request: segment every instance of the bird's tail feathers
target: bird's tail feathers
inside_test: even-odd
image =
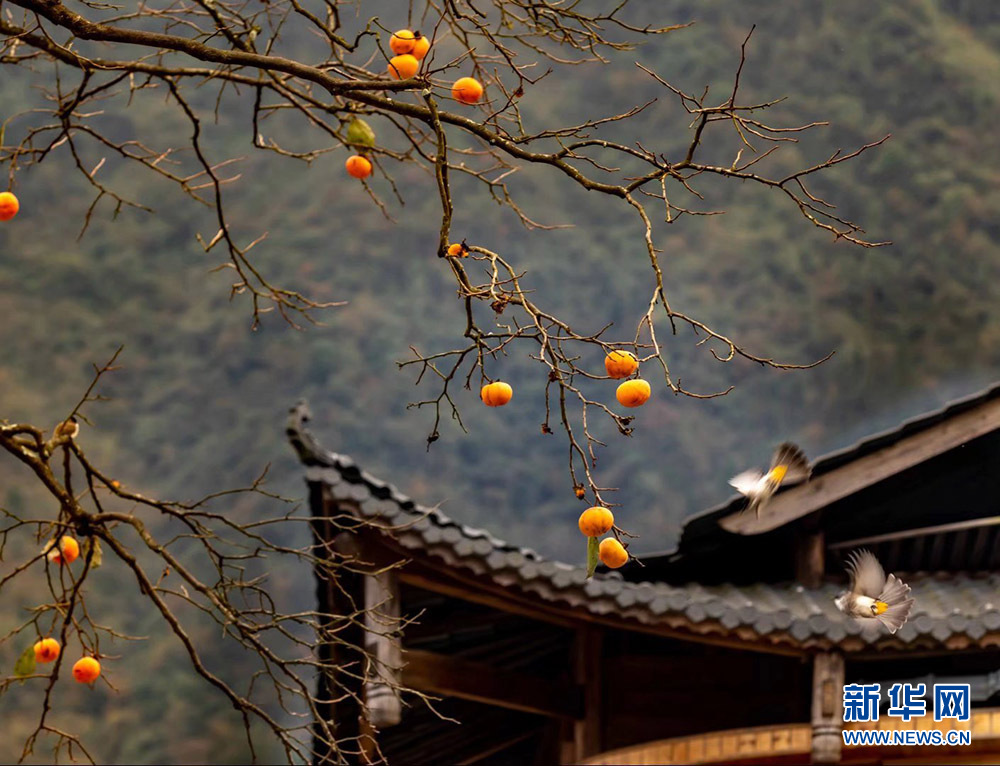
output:
[[[884,587],[877,600],[886,605],[885,610],[876,616],[879,621],[889,629],[890,633],[895,633],[907,620],[915,600],[910,597],[910,587],[890,573],[887,579]]]

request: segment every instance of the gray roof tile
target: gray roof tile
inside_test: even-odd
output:
[[[666,621],[673,629],[685,622],[701,625],[697,632],[725,633],[747,628],[763,639],[788,642],[818,648],[837,644],[850,636],[860,636],[863,642],[903,648],[916,642],[939,644],[960,633],[975,641],[1000,628],[1000,574],[981,576],[914,577],[909,582],[915,602],[910,621],[892,637],[876,623],[863,625],[840,614],[832,603],[840,588],[830,584],[810,591],[795,583],[705,586],[695,583],[677,587],[661,583],[627,583],[618,571],[599,573],[588,580],[582,567],[546,560],[535,551],[505,543],[484,530],[458,524],[439,510],[418,506],[392,486],[358,469],[350,458],[323,450],[305,428],[301,407],[295,409],[288,435],[304,464],[306,481],[324,484],[333,500],[357,502],[362,516],[382,521],[384,534],[390,535],[416,556],[434,557],[455,568],[485,574],[504,587],[518,588],[536,598],[601,615],[618,615],[625,626],[630,619],[653,625]]]
[[[721,624],[727,629],[732,630],[740,626],[741,621],[738,615],[731,610],[726,610],[721,616]]]
[[[449,542],[453,543],[455,553],[460,556],[467,558],[475,554],[475,542],[466,538],[450,539],[448,533],[454,530],[446,530],[444,537]]]

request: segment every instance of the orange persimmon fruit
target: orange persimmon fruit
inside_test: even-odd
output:
[[[78,558],[80,551],[79,543],[72,537],[67,535],[60,538],[57,545],[55,540],[50,541],[46,546],[45,551],[47,556],[50,561],[56,564],[70,564]]]
[[[423,60],[429,51],[431,46],[429,38],[422,35],[418,32],[414,41],[413,48],[409,53],[419,60]]]
[[[57,640],[49,637],[41,639],[33,645],[33,649],[37,663],[46,663],[54,661],[59,655],[60,651],[60,645]]]
[[[455,257],[466,257],[468,254],[468,249],[463,243],[455,243],[450,245],[447,250],[447,255]]]
[[[605,357],[605,365],[607,373],[611,378],[618,379],[626,378],[633,374],[638,368],[639,364],[637,358],[631,353],[627,351],[617,350],[613,350]]]
[[[362,179],[366,178],[372,174],[372,163],[366,158],[360,155],[355,155],[348,158],[345,163],[345,167],[349,175],[355,178]]]
[[[599,548],[599,556],[601,561],[610,568],[616,569],[624,565],[628,560],[629,556],[623,545],[616,538],[610,537],[601,541]]]
[[[631,408],[641,406],[650,398],[651,392],[650,384],[647,381],[640,379],[626,381],[619,385],[616,392],[616,397],[618,401],[622,406]]]
[[[389,61],[388,72],[391,77],[395,79],[404,80],[409,79],[416,75],[420,65],[419,59],[410,54],[402,54],[394,57]]]
[[[80,683],[92,683],[100,676],[101,668],[100,664],[94,657],[83,657],[74,664],[72,669],[72,673],[75,680]]]
[[[452,89],[452,94],[453,98],[461,103],[468,105],[473,105],[479,102],[483,94],[483,86],[475,79],[471,77],[463,77],[455,82]]]
[[[19,201],[12,192],[0,192],[0,221],[7,221],[15,217],[19,211],[20,206]]]
[[[488,407],[497,407],[505,405],[512,399],[512,387],[506,383],[501,381],[497,381],[481,387],[481,399]]]
[[[607,508],[599,506],[595,506],[584,511],[579,518],[578,525],[581,532],[588,537],[599,537],[607,532],[613,527],[614,519],[612,512]]]
[[[406,29],[401,29],[392,34],[390,38],[389,45],[394,54],[399,55],[411,53],[413,51],[416,40],[416,35],[412,30]]]

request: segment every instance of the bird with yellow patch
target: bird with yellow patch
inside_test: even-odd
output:
[[[915,600],[909,596],[911,588],[892,574],[886,576],[883,567],[870,551],[862,549],[851,554],[848,559],[848,571],[851,582],[850,589],[834,599],[836,606],[844,613],[862,621],[875,619],[887,627],[890,633],[894,633],[906,622]]]
[[[787,442],[780,445],[775,451],[769,469],[766,473],[757,469],[745,471],[730,479],[729,484],[749,499],[747,510],[753,510],[757,518],[768,501],[783,484],[790,484],[807,480],[812,472],[809,463],[802,450],[796,445]]]

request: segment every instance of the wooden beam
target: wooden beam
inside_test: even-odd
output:
[[[644,633],[677,640],[734,649],[786,656],[800,657],[810,654],[808,649],[765,641],[758,642],[673,628],[664,624],[646,624],[613,614],[602,615],[589,612],[583,607],[563,607],[547,604],[539,596],[520,595],[512,588],[504,588],[444,565],[438,569],[426,565],[426,561],[408,564],[400,570],[400,581],[434,592],[494,607],[507,613],[518,614],[547,623],[572,628],[588,624]]]
[[[363,686],[362,674],[367,661],[364,651],[365,629],[359,621],[353,620],[342,625],[338,621],[337,642],[321,643],[320,650],[326,649],[332,656],[331,661],[336,669],[326,686],[321,686],[321,693],[333,697],[331,709],[338,752],[320,749],[316,763],[356,764],[366,760],[363,755],[362,711]],[[327,582],[329,605],[329,613],[340,619],[355,614],[364,604],[364,576],[348,567],[337,569],[336,582]],[[356,555],[356,538],[351,532],[341,532],[331,541],[335,555],[346,556]],[[336,532],[335,528],[327,530],[328,535]]]
[[[724,529],[734,533],[746,535],[768,532],[873,485],[895,474],[918,465],[947,451],[1000,428],[1000,399],[983,403],[908,437],[781,493],[772,498],[760,519],[756,519],[753,514],[737,512],[726,517],[719,522]]]
[[[323,670],[318,674],[316,698],[317,713],[325,725],[313,724],[314,765],[323,766],[328,764],[353,765],[368,760],[364,753],[369,736],[364,732],[362,707],[363,689],[362,672],[366,664],[364,626],[357,620],[344,621],[363,607],[365,596],[364,576],[350,567],[340,567],[333,573],[317,566],[313,568],[316,582],[317,606],[323,629],[315,649]],[[333,560],[356,555],[358,542],[355,534],[344,531],[330,520],[337,515],[331,512],[324,487],[310,483],[311,526],[318,556]],[[324,637],[336,635],[336,641]]]
[[[623,766],[637,764],[730,764],[745,762],[762,764],[769,763],[803,763],[803,756],[808,757],[811,729],[807,724],[789,724],[717,731],[632,745],[590,757],[583,764],[598,766]]]
[[[580,624],[582,618],[566,615],[555,609],[549,609],[533,600],[519,597],[510,590],[497,588],[496,592],[487,585],[483,586],[465,573],[445,567],[440,571],[414,563],[404,567],[400,572],[400,581],[430,591],[493,607],[511,614],[517,614],[562,627],[573,628]]]
[[[530,730],[520,734],[508,736],[504,739],[489,746],[480,751],[457,762],[456,766],[467,766],[478,763],[494,755],[517,745],[532,737],[536,736],[538,732],[534,730]]]
[[[991,527],[1000,525],[1000,516],[993,516],[912,529],[865,537],[831,544],[830,549],[839,549],[850,548],[924,536],[928,536]]]
[[[336,763],[336,749],[329,735],[327,725],[332,726],[334,719],[334,701],[339,695],[336,686],[335,674],[331,669],[335,667],[335,646],[332,642],[322,641],[316,645],[317,658],[324,670],[318,673],[315,705],[319,719],[313,726],[314,763],[322,765]],[[334,532],[325,509],[322,486],[315,484],[309,484],[311,517],[310,523],[318,555],[331,558],[335,553],[333,545]],[[337,585],[324,570],[315,566],[313,570],[316,587],[317,608],[324,631],[335,630],[334,617],[337,599]]]
[[[547,601],[541,596],[497,584],[487,576],[477,575],[450,565],[436,558],[407,549],[391,537],[391,533],[383,532],[374,527],[361,527],[356,538],[361,541],[365,560],[383,567],[402,562],[398,570],[400,582],[436,593],[490,606],[507,613],[520,615],[546,623],[572,629],[588,624],[642,633],[699,644],[792,657],[810,656],[810,650],[786,643],[778,643],[763,639],[758,641],[679,628],[662,623],[648,624],[612,613],[599,615],[582,606],[566,606]],[[360,515],[359,509],[344,501],[341,513]]]
[[[407,687],[440,695],[460,698],[549,717],[576,719],[582,714],[581,690],[575,685],[553,681],[516,671],[502,669],[454,656],[420,650],[405,650],[405,665],[402,672],[402,683]]]
[[[365,699],[368,717],[373,727],[381,729],[399,724],[402,717],[402,704],[397,692],[400,688],[399,675],[402,664],[400,602],[397,568],[390,568],[365,577],[365,627],[369,653],[374,659],[365,684]]]
[[[637,744],[602,753],[583,762],[588,766],[621,766],[635,764],[725,764],[740,763],[769,764],[778,763],[787,764],[808,762],[811,731],[810,724],[785,724],[718,731]],[[969,730],[975,732],[971,746],[940,747],[930,746],[900,748],[852,747],[845,750],[845,762],[858,764],[997,763],[998,743],[1000,739],[1000,708],[972,708],[970,722],[943,721],[934,723],[930,715],[920,719],[923,730]],[[849,729],[888,731],[915,728],[915,723],[882,716],[879,721],[849,724]]]
[[[575,682],[581,686],[583,691],[583,706],[582,717],[574,723],[575,756],[572,762],[576,763],[603,750],[603,700],[602,693],[604,664],[603,659],[603,631],[592,626],[586,626],[578,630],[575,637],[573,649],[573,669]]]
[[[802,531],[796,536],[795,547],[795,558],[796,580],[805,587],[811,589],[818,588],[823,583],[825,572],[825,556],[824,533],[822,529],[810,531]]]

